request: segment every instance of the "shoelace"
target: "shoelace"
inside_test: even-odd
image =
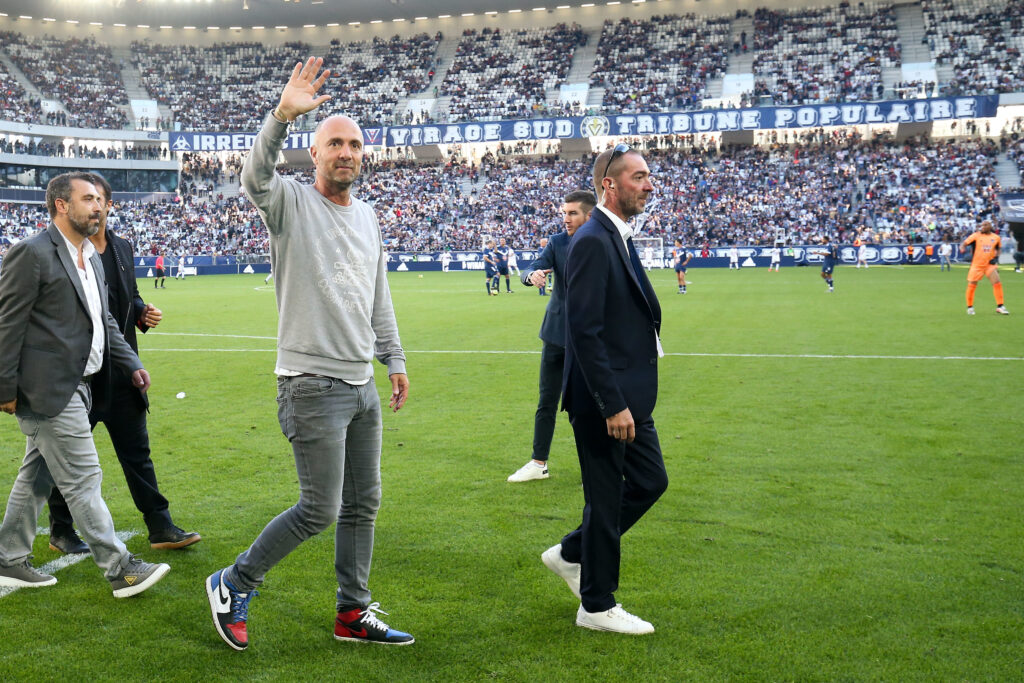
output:
[[[249,603],[253,597],[259,594],[257,590],[253,590],[247,593],[241,593],[232,591],[232,615],[236,623],[240,621],[247,621],[247,616]]]
[[[379,602],[373,602],[365,608],[359,622],[379,629],[385,631],[389,630],[389,626],[378,619],[374,612],[387,616],[389,614],[379,608]]]

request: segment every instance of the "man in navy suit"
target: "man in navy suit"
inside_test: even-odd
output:
[[[585,502],[582,524],[541,556],[546,566],[564,579],[581,602],[575,624],[585,628],[631,634],[653,633],[653,625],[627,612],[615,600],[620,564],[620,537],[639,520],[667,488],[667,476],[652,415],[657,395],[657,361],[662,352],[659,339],[661,308],[632,243],[632,231],[626,221],[643,212],[653,187],[647,164],[639,153],[622,144],[597,156],[593,179],[601,200],[590,219],[576,232],[569,246],[566,264],[566,312],[567,340],[563,386],[563,407],[570,415],[580,462]]]
[[[541,254],[520,276],[524,285],[544,287],[549,273],[555,274],[551,297],[547,305],[539,336],[543,340],[539,385],[539,399],[535,420],[532,459],[508,478],[508,482],[521,482],[547,478],[549,474],[547,463],[556,420],[556,416],[563,377],[565,346],[564,300],[565,296],[565,261],[571,236],[588,219],[596,203],[596,197],[590,191],[574,191],[565,197],[561,209],[565,230],[551,237]]]

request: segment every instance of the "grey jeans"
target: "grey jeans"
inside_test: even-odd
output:
[[[375,521],[380,504],[381,406],[373,381],[361,386],[353,386],[338,379],[316,376],[278,377],[278,415],[282,431],[292,444],[300,490],[298,502],[273,519],[227,572],[226,579],[240,591],[248,591],[262,584],[266,573],[305,540],[323,531],[336,521],[335,544],[335,567],[338,584],[337,602],[339,611],[366,606],[371,602],[368,581],[372,555]]]
[[[79,385],[67,406],[57,416],[50,418],[19,407],[16,413],[20,428],[27,438],[25,456],[11,491],[0,532],[0,565],[7,566],[21,562],[31,553],[32,544],[36,534],[38,517],[53,485],[64,495],[73,518],[99,566],[107,579],[116,578],[129,561],[129,554],[123,543],[116,537],[112,518],[101,494],[102,473],[93,439],[88,413],[91,402],[90,387],[84,383]]]

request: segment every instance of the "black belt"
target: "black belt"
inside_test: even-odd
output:
[[[84,376],[79,382],[90,386],[97,373],[95,373],[92,375]]]

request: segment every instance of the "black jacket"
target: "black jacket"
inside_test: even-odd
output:
[[[118,278],[108,282],[108,304],[110,312],[125,339],[133,350],[138,354],[137,330],[145,333],[149,328],[141,321],[147,308],[138,290],[135,274],[133,249],[131,244],[108,229],[106,233],[108,251],[112,250],[117,268]],[[120,385],[127,384],[140,409],[148,409],[149,403],[146,394],[132,385],[130,375],[115,370],[109,373],[102,371],[94,383],[98,385],[94,389],[96,396],[109,396],[103,383],[107,379]],[[102,411],[106,406],[101,404],[94,405],[94,412]]]

